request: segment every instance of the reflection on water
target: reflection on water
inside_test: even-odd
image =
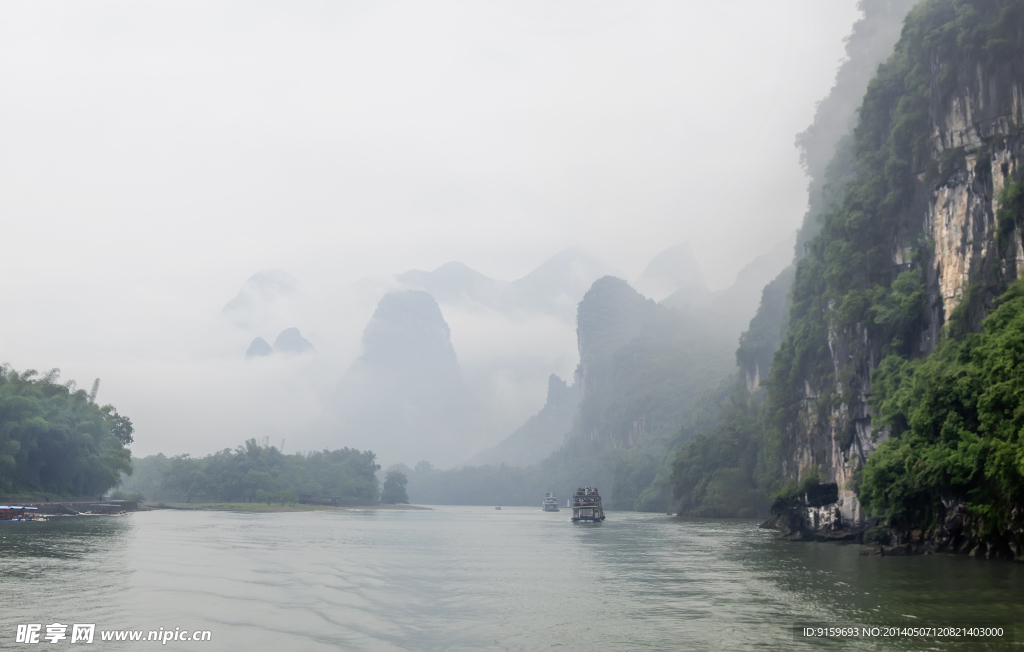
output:
[[[119,517],[63,518],[45,523],[0,525],[0,647],[8,647],[17,623],[96,623],[98,629],[210,629],[215,637],[203,650],[432,649],[781,649],[837,649],[835,643],[793,641],[790,626],[807,621],[860,625],[875,623],[931,625],[1024,620],[1024,565],[945,556],[886,558],[858,556],[858,547],[778,542],[750,521],[678,520],[651,514],[614,513],[601,525],[572,525],[566,513],[544,513],[538,508],[439,507],[432,511],[366,511],[265,514],[158,511]],[[944,643],[942,647],[861,641],[843,643],[843,649],[984,649]],[[166,649],[191,649],[199,644],[171,642]]]

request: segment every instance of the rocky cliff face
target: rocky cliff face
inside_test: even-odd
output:
[[[945,325],[956,316],[965,328],[976,328],[995,300],[1024,270],[1024,249],[1020,232],[999,221],[1000,195],[1011,179],[1017,176],[1024,147],[1024,59],[1018,55],[994,62],[961,52],[932,55],[928,66],[926,164],[915,172],[913,199],[887,220],[885,232],[877,245],[888,248],[893,277],[905,270],[919,270],[924,281],[924,313],[909,348],[912,356],[928,355],[937,345]],[[830,304],[827,333],[827,372],[805,376],[798,415],[788,423],[786,435],[791,448],[783,464],[784,474],[799,481],[817,475],[837,487],[835,502],[804,506],[803,527],[812,530],[836,530],[864,524],[865,516],[856,495],[856,473],[888,433],[871,425],[871,374],[882,359],[886,347],[873,323],[861,322],[850,328],[839,327],[831,313],[840,307]]]
[[[979,285],[984,293],[990,295],[1009,277],[1017,277],[1024,268],[1024,255],[1019,232],[1011,235],[1009,251],[1002,251],[997,242],[999,197],[1011,178],[1017,176],[1022,147],[1021,126],[1024,122],[1024,93],[1021,76],[1024,72],[1024,62],[1018,58],[987,67],[977,60],[934,65],[931,85],[934,90],[931,105],[931,142],[941,178],[933,188],[928,188],[924,230],[934,244],[930,264],[930,294],[936,311],[934,324],[948,321],[972,284]],[[955,75],[954,92],[944,97],[941,78]],[[901,250],[894,251],[894,263],[903,263]]]
[[[837,72],[834,86],[818,106],[813,123],[796,140],[809,179],[808,190],[809,207],[797,236],[794,259],[799,260],[805,255],[807,244],[818,232],[823,214],[841,200],[842,189],[853,171],[853,152],[851,132],[856,125],[858,110],[868,85],[878,68],[890,55],[900,35],[904,17],[919,0],[863,0],[858,4],[863,16],[854,26],[846,46],[846,58]],[[790,305],[789,298],[795,267],[785,267],[767,288],[763,282],[756,289],[764,288],[764,294],[756,315],[741,338],[737,361],[751,392],[757,391],[762,381],[767,379],[772,360],[786,329]]]

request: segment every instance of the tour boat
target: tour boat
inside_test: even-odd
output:
[[[0,521],[29,522],[36,520],[44,520],[34,513],[37,508],[24,506],[10,506],[0,505]]]
[[[557,499],[554,493],[548,491],[545,496],[544,500],[542,504],[543,511],[550,512],[558,512],[559,510]]]
[[[579,487],[572,499],[572,506],[573,514],[571,520],[574,522],[588,522],[599,523],[606,519],[602,506],[600,495],[596,487]]]

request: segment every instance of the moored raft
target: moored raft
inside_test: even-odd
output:
[[[21,506],[12,506],[0,505],[0,521],[5,521],[28,522],[35,520],[39,520],[36,511],[37,507]]]

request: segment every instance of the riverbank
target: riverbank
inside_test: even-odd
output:
[[[302,503],[288,504],[244,503],[234,502],[190,503],[161,503],[152,504],[142,504],[139,509],[165,509],[191,511],[225,511],[248,512],[299,512],[324,511],[385,510],[432,510],[428,507],[403,504],[345,505],[341,506],[300,504]]]
[[[774,530],[778,538],[790,541],[807,541],[858,544],[864,544],[861,555],[901,556],[944,553],[983,558],[1024,562],[1024,519],[1015,514],[1013,519],[1002,522],[998,528],[993,528],[982,519],[971,513],[963,501],[954,501],[940,504],[930,523],[907,523],[900,527],[885,522],[883,518],[873,517],[860,522],[845,522],[837,508],[830,504],[821,505],[806,494],[775,503],[771,517],[759,525],[764,529]]]
[[[51,516],[62,515],[66,516],[84,514],[117,514],[124,512],[136,511],[139,507],[135,500],[109,500],[105,501],[100,499],[91,500],[79,498],[70,498],[49,500],[36,498],[11,500],[10,498],[0,499],[0,504],[23,506],[33,508],[36,514]]]

